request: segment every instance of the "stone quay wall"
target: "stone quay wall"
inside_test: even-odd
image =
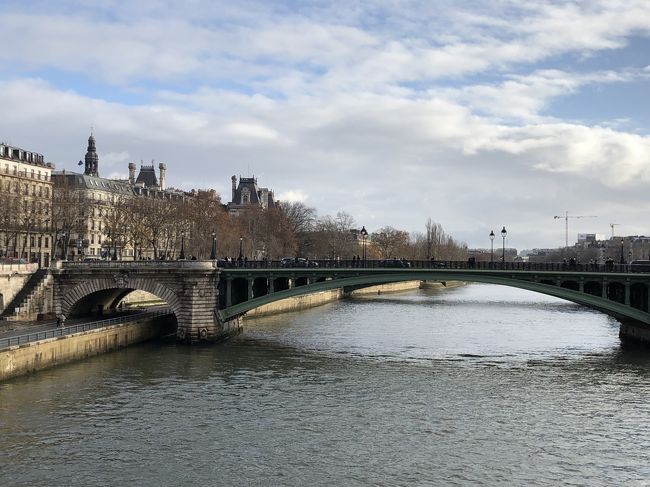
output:
[[[0,314],[5,308],[9,304],[23,287],[30,277],[38,268],[38,264],[0,264]]]
[[[134,322],[112,325],[106,327],[11,347],[6,350],[0,351],[0,381],[27,374],[53,366],[79,360],[164,336],[174,333],[176,325],[175,318],[171,315],[149,318]]]
[[[428,281],[404,281],[406,282],[391,283],[359,289],[353,291],[347,295],[341,289],[337,289],[289,298],[271,303],[254,309],[245,314],[245,318],[255,318],[287,312],[292,312],[315,307],[339,300],[347,296],[351,297],[387,293],[403,292],[419,288],[434,289],[444,289],[448,287],[456,287],[465,284],[457,281],[443,283]]]

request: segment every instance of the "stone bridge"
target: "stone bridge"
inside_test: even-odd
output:
[[[511,263],[501,264],[462,262],[431,262],[369,261],[365,262],[333,261],[297,262],[302,267],[283,267],[280,262],[247,262],[238,265],[219,261],[104,261],[95,263],[60,262],[52,272],[54,278],[53,299],[55,312],[71,315],[113,310],[127,294],[135,290],[147,291],[167,302],[177,317],[177,338],[190,342],[218,340],[239,330],[242,316],[248,311],[268,303],[291,297],[339,288],[347,291],[382,284],[405,281],[458,281],[488,283],[515,287],[557,297],[595,309],[614,317],[621,322],[621,335],[650,339],[650,272],[634,272],[626,265],[615,266]]]

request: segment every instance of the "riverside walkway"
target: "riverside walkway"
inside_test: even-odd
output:
[[[56,327],[56,321],[51,320],[40,322],[1,322],[0,329],[5,328],[0,333],[0,351],[10,347],[38,341],[51,338],[64,336],[117,324],[127,323],[147,318],[170,314],[170,310],[164,306],[156,309],[121,314],[112,317],[99,320],[91,320],[82,317],[69,320],[66,320],[67,325],[60,327]],[[11,323],[11,329],[7,328],[6,323]]]

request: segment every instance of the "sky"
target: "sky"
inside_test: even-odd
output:
[[[345,211],[371,232],[385,226],[422,233],[428,217],[471,247],[489,247],[489,230],[508,229],[506,245],[520,249],[564,246],[565,221],[553,216],[597,216],[569,219],[569,240],[574,243],[577,233],[594,233],[624,235],[650,235],[650,1],[642,0],[539,1],[501,0],[228,1],[212,0],[158,1],[0,0],[0,114],[0,141],[42,154],[60,170],[78,171],[92,127],[97,143],[100,176],[126,178],[128,162],[166,162],[168,184],[184,190],[214,188],[229,202],[231,175],[257,178],[259,185],[274,190],[278,200],[302,201],[323,216]]]

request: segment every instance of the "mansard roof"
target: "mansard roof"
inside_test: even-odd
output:
[[[258,192],[257,182],[255,178],[240,178],[239,184],[237,188],[235,193],[235,197],[232,203],[238,204],[242,204],[242,193],[249,193],[249,205],[261,205]]]
[[[142,165],[139,173],[136,180],[136,184],[139,183],[144,183],[144,187],[151,187],[158,186],[158,181],[156,175],[155,170],[153,165]]]
[[[63,171],[57,171],[52,174],[53,181],[60,180],[65,180],[68,185],[83,189],[104,191],[116,194],[125,195],[134,195],[133,187],[127,181],[113,180],[89,175]]]

